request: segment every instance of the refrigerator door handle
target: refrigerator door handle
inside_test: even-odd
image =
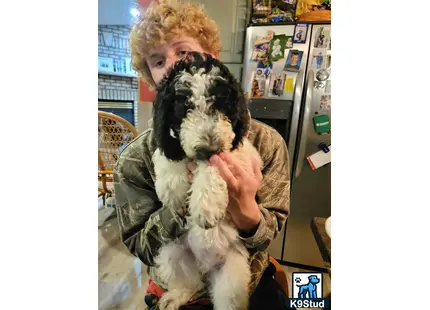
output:
[[[298,178],[300,176],[303,166],[304,159],[305,155],[308,132],[309,125],[311,113],[312,100],[314,79],[315,79],[315,75],[313,70],[309,70],[308,76],[306,84],[306,95],[304,111],[302,129],[300,137],[299,151],[297,159],[297,168],[295,174],[295,178]]]
[[[294,159],[294,155],[297,137],[298,128],[302,98],[304,79],[304,70],[302,69],[297,74],[295,87],[293,101],[293,105],[291,119],[289,138],[288,146],[289,156],[289,168],[292,172],[292,166]],[[290,174],[291,176],[291,171]]]

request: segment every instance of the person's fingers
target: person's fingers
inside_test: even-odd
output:
[[[219,173],[222,178],[226,181],[228,187],[233,188],[237,188],[238,183],[237,180],[225,162],[217,155],[213,155],[210,159],[210,164],[218,168]]]
[[[190,181],[190,184],[193,180],[193,174],[192,173],[188,173],[187,175],[189,183]]]
[[[191,161],[192,162],[188,162],[186,165],[188,170],[192,172],[195,172],[193,171],[197,168],[197,164],[195,162]]]
[[[258,181],[260,183],[261,183],[263,178],[259,161],[255,158],[253,156],[251,159],[253,172],[255,177]]]
[[[238,161],[229,154],[227,153],[221,153],[220,156],[222,160],[226,163],[231,166],[230,170],[232,171],[233,175],[237,178],[247,175],[247,173],[242,167]]]

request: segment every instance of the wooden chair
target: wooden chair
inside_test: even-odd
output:
[[[278,263],[276,259],[272,257],[269,257],[270,262],[275,266],[276,270],[276,272],[274,276],[275,279],[281,287],[287,297],[289,297],[288,293],[288,283],[286,274],[282,265]]]
[[[138,133],[134,126],[132,125],[126,120],[114,114],[106,112],[100,111],[98,113],[98,180],[99,184],[98,188],[99,192],[99,197],[103,196],[103,202],[104,204],[107,197],[112,196],[113,190],[113,172],[120,153],[125,146],[131,142],[134,138],[138,136]]]

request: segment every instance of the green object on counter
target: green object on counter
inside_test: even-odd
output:
[[[330,123],[329,116],[324,114],[324,115],[315,116],[313,119],[314,124],[314,128],[317,134],[326,134],[330,133],[331,127]]]

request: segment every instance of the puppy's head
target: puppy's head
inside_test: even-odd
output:
[[[175,160],[180,160],[186,157],[197,160],[208,160],[212,155],[222,152],[228,152],[238,147],[247,133],[250,120],[245,97],[240,85],[233,76],[225,65],[218,60],[207,54],[192,52],[183,59],[175,64],[157,88],[157,95],[154,102],[154,138],[157,145],[168,159]]]

